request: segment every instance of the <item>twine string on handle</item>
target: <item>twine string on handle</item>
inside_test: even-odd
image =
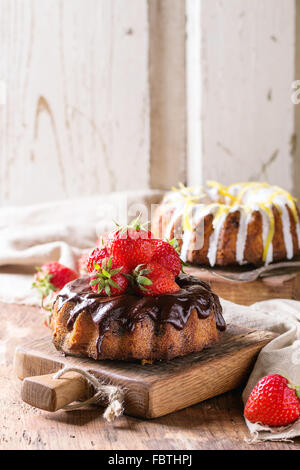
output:
[[[95,392],[92,397],[84,401],[74,404],[66,405],[63,409],[66,411],[76,410],[88,405],[97,403],[102,398],[106,397],[108,401],[108,405],[103,415],[108,422],[112,422],[116,418],[122,415],[124,410],[123,406],[124,396],[124,390],[119,386],[107,385],[99,381],[94,375],[83,369],[75,367],[65,367],[54,374],[53,378],[58,379],[68,372],[76,372],[82,375],[90,385],[94,388]]]

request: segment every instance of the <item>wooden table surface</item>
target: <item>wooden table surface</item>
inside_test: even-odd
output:
[[[105,449],[110,450],[133,449],[175,450],[210,449],[295,449],[300,450],[300,437],[292,443],[268,442],[249,445],[246,440],[250,437],[243,419],[242,410],[241,391],[237,390],[186,409],[161,418],[146,421],[124,415],[114,423],[109,424],[102,417],[103,409],[99,408],[70,412],[57,412],[52,414],[33,408],[22,402],[20,395],[21,382],[15,377],[13,369],[13,359],[15,347],[33,338],[46,335],[38,308],[0,303],[0,397],[1,409],[0,432],[0,449],[42,449]]]

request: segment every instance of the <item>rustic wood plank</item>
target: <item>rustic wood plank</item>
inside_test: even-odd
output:
[[[2,418],[0,424],[0,449],[71,449],[104,449],[113,450],[133,448],[166,450],[179,449],[260,449],[264,450],[279,449],[300,449],[300,439],[296,439],[294,443],[284,443],[272,442],[249,444],[243,439],[250,438],[242,414],[241,390],[239,389],[163,417],[146,421],[125,415],[113,424],[108,424],[102,417],[103,410],[95,408],[68,413],[62,411],[52,414],[33,408],[22,402],[20,394],[21,383],[15,376],[13,369],[13,357],[16,346],[26,343],[29,338],[37,339],[45,335],[45,330],[38,308],[2,303],[0,307],[0,399],[2,411]]]

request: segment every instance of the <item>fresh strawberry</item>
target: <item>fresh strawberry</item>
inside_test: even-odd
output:
[[[285,426],[297,420],[300,415],[300,386],[295,386],[289,382],[286,378],[277,374],[264,376],[256,385],[253,389],[246,404],[244,412],[245,417],[250,421],[255,423],[259,423],[270,426]]]
[[[42,296],[43,299],[53,292],[61,289],[68,283],[73,280],[78,278],[78,274],[73,270],[57,262],[51,262],[43,265],[37,269],[37,273],[35,275],[35,280],[32,286],[38,289]]]
[[[91,274],[94,270],[94,264],[101,264],[101,263],[105,258],[109,257],[109,253],[106,247],[102,248],[100,248],[96,247],[90,254],[86,265],[88,273],[89,271]]]
[[[138,218],[133,221],[130,225],[118,229],[110,235],[109,248],[110,255],[116,263],[125,266],[131,269],[135,268],[138,264],[143,264],[150,261],[154,253],[154,246],[152,242],[152,235],[151,231],[145,229],[140,223]]]
[[[176,278],[182,269],[182,262],[176,250],[173,246],[171,242],[156,239],[152,241],[154,248],[154,254],[151,261],[159,263],[162,266],[173,273]]]
[[[137,292],[143,295],[150,296],[154,295],[158,295],[175,292],[179,290],[179,286],[175,282],[173,274],[158,263],[154,262],[151,262],[146,264],[138,265],[132,273],[132,274],[127,277],[131,282]]]
[[[111,258],[106,258],[98,264],[94,262],[94,271],[91,277],[90,285],[93,291],[103,296],[112,296],[119,295],[123,294],[126,290],[128,286],[128,280],[123,274],[129,273],[127,269],[121,266],[121,267],[114,262],[113,262]]]
[[[138,265],[149,262],[153,256],[154,248],[150,240],[141,238],[142,239],[132,239],[129,230],[126,233],[126,238],[120,237],[113,240],[110,246],[110,254],[113,259],[119,264],[125,265],[132,269]]]
[[[127,265],[127,261],[128,263],[131,255],[132,247],[133,243],[131,239],[129,237],[127,238],[118,238],[118,234],[117,233],[111,241],[109,247],[109,251],[111,256],[117,264],[122,265]]]

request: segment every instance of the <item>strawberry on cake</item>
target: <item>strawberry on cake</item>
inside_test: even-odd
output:
[[[106,235],[103,240],[91,253],[86,263],[88,274],[69,283],[58,293],[51,316],[51,327],[53,331],[53,341],[56,348],[67,354],[93,357],[97,360],[105,359],[130,360],[166,360],[198,351],[218,341],[220,332],[226,328],[219,299],[211,290],[209,285],[199,279],[182,273],[182,262],[172,242],[154,239],[152,233],[136,219],[131,224]]]

